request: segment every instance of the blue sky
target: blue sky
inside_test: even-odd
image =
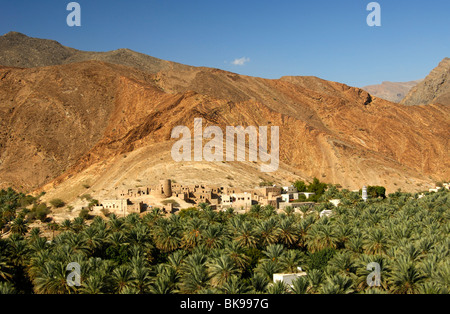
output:
[[[278,78],[285,75],[311,75],[360,87],[385,81],[407,81],[423,78],[445,57],[450,57],[450,0],[380,0],[382,27],[369,27],[365,21],[369,13],[366,8],[370,0],[277,0],[137,0],[131,1],[81,0],[77,1],[81,6],[81,27],[68,27],[66,23],[68,0],[41,0],[37,1],[11,0],[0,0],[0,34],[17,31],[33,37],[53,39],[67,46],[83,50],[104,51],[127,48],[163,59],[196,66],[208,66],[247,75],[269,78]],[[232,64],[236,59],[241,59],[240,64]]]

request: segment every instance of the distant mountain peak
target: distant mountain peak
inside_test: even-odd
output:
[[[450,58],[446,57],[441,61],[437,67],[433,69],[427,77],[420,83],[414,87],[402,101],[401,103],[409,106],[420,105],[424,105],[436,103],[445,104],[445,105],[450,104]]]
[[[375,96],[383,99],[398,103],[405,97],[412,88],[418,84],[421,80],[404,82],[399,82],[383,81],[381,84],[362,87],[362,89]]]

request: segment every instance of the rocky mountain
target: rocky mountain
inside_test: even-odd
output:
[[[412,89],[402,101],[401,103],[408,106],[425,105],[434,103],[450,105],[450,58],[446,58],[440,62],[440,63],[426,78]]]
[[[365,184],[386,186],[390,192],[399,188],[410,190],[423,189],[435,181],[449,178],[448,137],[450,106],[435,104],[425,106],[407,107],[375,97],[360,89],[314,77],[288,77],[272,80],[240,75],[216,69],[189,67],[159,60],[128,51],[123,58],[113,58],[115,62],[95,60],[74,62],[73,55],[62,58],[57,51],[73,51],[54,42],[36,40],[16,34],[9,34],[2,37],[14,37],[14,43],[5,48],[5,38],[0,38],[0,60],[11,60],[22,67],[0,66],[0,181],[3,186],[12,186],[29,190],[46,190],[49,197],[57,195],[68,201],[87,191],[104,198],[116,188],[146,185],[167,177],[189,184],[198,182],[231,186],[253,186],[263,180],[286,184],[296,179],[310,180],[313,176],[330,183],[339,183],[354,190]],[[203,118],[203,127],[215,125],[225,130],[225,126],[280,126],[280,169],[274,173],[262,173],[255,162],[174,162],[170,154],[173,143],[171,132],[175,126],[186,126],[193,130],[194,118]],[[34,42],[30,53],[22,52],[28,43]],[[104,58],[106,53],[91,53]],[[140,61],[130,61],[135,54]]]
[[[423,80],[415,80],[417,81],[403,82],[389,82],[387,81],[377,85],[373,85],[362,87],[362,89],[366,91],[372,95],[392,102],[399,103],[409,92],[415,86]]]

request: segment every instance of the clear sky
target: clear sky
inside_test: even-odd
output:
[[[311,75],[360,87],[385,81],[408,81],[423,78],[445,57],[450,57],[450,0],[377,0],[381,7],[381,27],[369,27],[366,22],[370,0],[138,0],[127,1],[85,0],[76,1],[81,5],[81,27],[70,27],[66,24],[68,0],[0,0],[0,34],[17,31],[33,37],[53,39],[67,46],[83,50],[104,51],[127,48],[163,59],[196,66],[214,67],[242,74],[267,78],[277,78],[287,75]]]

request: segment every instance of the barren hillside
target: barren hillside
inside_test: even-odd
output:
[[[0,67],[0,181],[3,186],[12,186],[29,190],[46,190],[49,197],[62,194],[67,201],[89,191],[93,195],[107,196],[114,194],[114,188],[152,184],[156,179],[171,178],[180,182],[192,183],[199,182],[238,186],[252,186],[264,180],[285,184],[299,178],[308,180],[314,177],[352,189],[360,188],[363,184],[384,185],[392,192],[398,189],[423,190],[436,181],[450,177],[448,155],[449,106],[435,105],[407,107],[377,98],[360,89],[311,77],[285,77],[273,80],[244,76],[220,70],[185,66],[149,70],[153,65],[145,63],[137,67],[96,61],[68,62],[68,57],[58,65],[26,68]],[[247,162],[195,162],[175,163],[170,156],[172,128],[183,124],[192,130],[194,118],[203,118],[203,126],[274,126],[280,126],[280,153],[281,163],[279,171],[269,174],[262,173],[255,163]],[[134,52],[124,51],[127,61]]]
[[[434,103],[441,104],[450,105],[450,58],[445,58],[423,81],[414,87],[402,101],[401,103],[408,106],[425,105]]]

